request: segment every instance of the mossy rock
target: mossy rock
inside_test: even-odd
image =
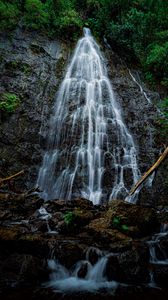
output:
[[[121,229],[124,224],[128,228],[127,233],[129,233],[129,227],[132,228],[132,232],[137,230],[137,234],[140,236],[145,236],[150,234],[154,232],[158,227],[158,223],[156,211],[152,208],[139,206],[137,205],[122,201],[112,201],[109,205],[109,210],[105,213],[105,217],[112,228],[116,228],[114,220],[117,219],[119,220],[118,225],[118,229]]]

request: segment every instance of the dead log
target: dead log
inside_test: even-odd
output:
[[[23,200],[25,199],[25,195],[24,193],[20,194],[12,193],[8,192],[2,193],[0,191],[0,200],[3,201],[7,201],[11,200],[14,201],[12,200],[16,201],[14,200],[18,201]]]
[[[154,164],[140,179],[134,186],[131,190],[129,194],[130,196],[134,194],[135,192],[144,181],[156,170],[167,156],[168,154],[168,147],[167,147],[156,162]]]
[[[12,192],[10,191],[6,191],[4,192],[0,190],[0,200],[14,200],[18,201],[26,199],[33,196],[33,195],[36,191],[38,193],[40,190],[39,191],[38,187],[35,187],[25,192],[19,193]]]
[[[15,174],[5,178],[0,178],[0,187],[2,185],[6,182],[8,182],[17,177],[23,174],[24,174],[24,170],[21,171]]]

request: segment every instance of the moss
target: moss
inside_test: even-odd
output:
[[[10,61],[5,64],[5,68],[9,71],[16,72],[16,71],[20,71],[27,75],[29,75],[32,71],[31,66],[26,63],[22,62],[24,61],[18,60],[12,60],[14,61]]]
[[[16,110],[20,103],[20,99],[19,98],[16,94],[8,92],[5,92],[1,94],[0,101],[0,110],[3,111],[10,113],[14,112]]]

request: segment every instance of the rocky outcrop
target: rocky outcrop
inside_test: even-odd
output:
[[[14,113],[5,114],[1,112],[0,135],[0,169],[2,176],[14,173],[23,169],[26,171],[24,177],[17,180],[15,189],[26,189],[35,185],[44,152],[46,149],[46,135],[49,124],[49,117],[57,90],[65,71],[69,58],[71,50],[69,46],[55,40],[50,40],[44,36],[40,35],[36,32],[26,32],[22,28],[18,28],[12,37],[5,35],[1,35],[1,81],[2,83],[0,93],[11,92],[17,95],[20,100],[20,104]],[[139,86],[133,81],[127,68],[117,55],[109,49],[102,47],[105,54],[109,77],[113,85],[114,92],[118,103],[122,108],[122,114],[127,125],[136,142],[138,153],[138,159],[141,173],[144,173],[156,159],[162,146],[159,141],[156,126],[156,118],[158,114],[156,105],[159,100],[159,94],[149,91],[144,85],[143,88],[147,95],[151,100],[150,104],[140,90]],[[154,205],[165,204],[167,200],[168,187],[165,183],[167,174],[166,163],[158,171],[152,188],[149,188],[151,182],[147,181],[140,194],[140,203],[144,205]],[[106,166],[103,185],[106,186],[107,194],[111,188],[112,183],[111,166]],[[138,81],[139,73],[134,70],[131,71]],[[127,180],[129,183],[129,174],[126,174]],[[75,100],[72,98],[72,107]]]
[[[51,108],[53,104],[55,94],[63,74],[68,59],[69,51],[61,42],[50,40],[44,36],[40,35],[36,32],[26,32],[22,29],[18,28],[12,37],[5,34],[1,35],[0,40],[1,70],[1,80],[0,97],[6,92],[16,94],[20,101],[18,106],[14,113],[8,113],[0,112],[0,166],[1,176],[14,173],[19,170],[25,170],[25,176],[19,179],[16,184],[16,189],[20,189],[29,188],[35,185],[44,150],[46,146],[46,132]]]
[[[0,256],[0,268],[1,272],[0,286],[3,293],[10,289],[15,292],[19,289],[32,288],[36,289],[43,283],[49,280],[49,270],[47,264],[47,259],[51,258],[55,258],[68,269],[72,269],[77,262],[85,259],[88,249],[93,249],[93,251],[89,251],[88,259],[93,266],[97,261],[100,253],[109,253],[106,274],[108,280],[114,280],[121,283],[138,286],[144,284],[148,285],[150,281],[149,268],[149,250],[147,241],[151,239],[152,232],[157,229],[162,221],[160,217],[153,208],[142,207],[121,201],[114,201],[105,206],[93,206],[90,201],[83,199],[75,200],[71,202],[59,201],[52,201],[44,203],[37,195],[30,195],[29,199],[11,200],[1,199],[0,206],[0,241],[1,245]],[[153,270],[155,280],[159,286],[165,287],[167,275],[167,268],[160,265]],[[167,251],[167,238],[162,237],[160,245],[165,252]],[[85,269],[81,269],[79,276],[84,276]],[[139,228],[136,235],[132,228]],[[164,215],[164,222],[168,221]],[[94,249],[101,249],[96,251]]]

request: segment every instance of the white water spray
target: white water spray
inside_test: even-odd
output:
[[[166,237],[167,239],[168,235],[168,224],[162,224],[161,227],[160,232],[154,235],[151,241],[148,241],[149,248],[150,254],[150,263],[153,264],[168,265],[168,257],[167,253],[163,250],[160,244],[161,240]],[[160,256],[160,258],[159,259],[157,253],[158,252]]]
[[[44,156],[43,163],[40,169],[37,183],[42,191],[42,197],[45,199],[65,199],[69,200],[73,197],[84,197],[90,200],[95,204],[99,204],[101,200],[118,199],[116,198],[124,199],[133,185],[137,182],[140,174],[138,169],[136,157],[136,148],[132,137],[122,119],[120,108],[114,96],[111,84],[108,78],[104,60],[101,54],[99,47],[93,38],[89,29],[85,28],[83,38],[79,40],[71,62],[67,70],[66,75],[61,85],[55,101],[54,111],[50,121],[50,129],[48,135],[48,149]],[[106,186],[106,178],[110,176],[110,185]]]
[[[72,269],[68,270],[56,260],[52,259],[48,261],[48,265],[51,271],[50,280],[45,286],[53,288],[56,291],[62,291],[66,293],[81,291],[90,292],[95,292],[102,289],[108,289],[113,294],[119,285],[116,281],[108,281],[106,274],[106,267],[108,260],[108,255],[103,255],[103,252],[101,256],[94,265],[88,260],[82,260],[78,262]],[[89,256],[89,248],[87,253]],[[90,249],[93,251],[93,248]],[[96,247],[95,250],[96,252]]]

